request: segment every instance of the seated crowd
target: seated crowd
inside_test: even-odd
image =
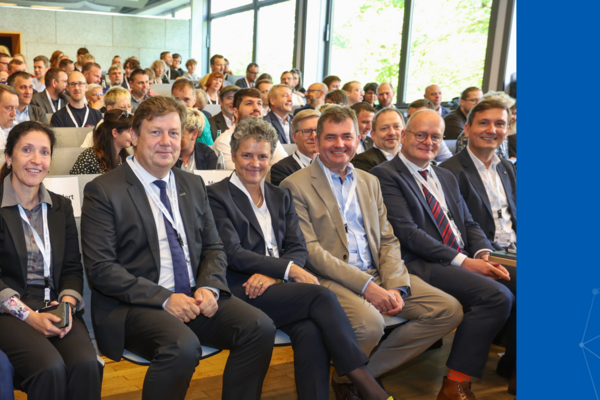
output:
[[[200,78],[193,58],[182,64],[182,56],[165,51],[145,70],[136,58],[114,57],[106,74],[85,47],[79,49],[73,62],[61,52],[35,57],[32,76],[23,58],[0,53],[0,146],[7,160],[0,171],[0,325],[0,400],[12,399],[13,388],[25,391],[30,399],[100,399],[103,370],[82,319],[85,305],[91,312],[99,352],[118,362],[125,350],[150,361],[142,392],[142,399],[184,399],[204,346],[231,350],[223,375],[223,399],[259,399],[271,357],[276,329],[288,334],[293,351],[298,399],[329,399],[330,363],[336,369],[330,381],[337,399],[391,399],[381,380],[382,375],[416,357],[456,329],[437,400],[475,399],[470,377],[482,377],[491,344],[501,341],[507,350],[497,365],[497,373],[508,380],[508,392],[516,393],[516,268],[490,261],[490,253],[516,246],[516,100],[501,92],[485,93],[473,86],[464,89],[452,111],[443,105],[440,85],[427,85],[423,97],[409,104],[406,111],[394,104],[396,97],[392,83],[344,82],[334,74],[305,88],[301,70],[284,71],[277,83],[255,63],[248,64],[244,77],[234,80],[225,56],[213,55],[209,73]],[[90,128],[70,175],[100,174],[85,187],[81,218],[81,249],[71,202],[44,187],[57,141],[53,128]],[[195,170],[231,169],[230,176],[208,187]],[[83,304],[84,267],[92,289],[91,304]],[[159,96],[151,90],[153,84],[170,85],[171,96]],[[67,310],[61,317],[53,310]]]

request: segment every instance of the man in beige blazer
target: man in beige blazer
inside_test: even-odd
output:
[[[358,127],[354,111],[344,107],[331,107],[324,111],[318,121],[317,140],[320,155],[315,162],[284,180],[281,185],[292,193],[309,254],[306,267],[317,275],[321,284],[334,292],[346,312],[362,349],[370,358],[368,369],[374,377],[378,377],[421,353],[436,341],[454,329],[462,320],[462,308],[456,299],[424,282],[418,277],[408,273],[400,254],[400,244],[389,223],[378,180],[374,176],[354,168],[350,162],[354,156],[358,145]],[[385,324],[384,315],[402,317],[408,321],[396,327],[374,351],[384,332]]]

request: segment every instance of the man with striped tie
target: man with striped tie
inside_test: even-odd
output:
[[[443,137],[444,122],[440,115],[431,109],[415,112],[401,134],[402,147],[400,152],[393,160],[381,164],[369,171],[380,179],[384,202],[388,211],[388,218],[401,244],[401,253],[409,272],[420,277],[428,283],[455,297],[463,305],[464,317],[456,332],[447,366],[450,368],[437,400],[475,398],[470,389],[471,376],[481,377],[491,343],[508,318],[515,301],[516,267],[509,270],[499,264],[488,262],[488,255],[494,248],[478,224],[474,222],[462,196],[456,179],[449,171],[432,166],[430,162],[438,154]]]

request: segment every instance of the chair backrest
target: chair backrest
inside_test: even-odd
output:
[[[215,183],[217,183],[224,179],[228,177],[232,174],[232,170],[194,170],[194,174],[202,177],[205,183],[205,185],[209,186]]]
[[[294,105],[292,107],[292,112],[291,110],[292,117],[297,109],[303,107],[300,105]]]
[[[296,151],[297,147],[297,145],[295,144],[282,144],[282,145],[284,149],[287,153],[289,155]]]
[[[452,154],[455,154],[456,146],[456,144],[457,140],[455,139],[453,140],[444,140],[449,149]]]
[[[46,113],[47,121],[50,122],[53,115],[53,113]]]
[[[55,176],[56,175],[68,175],[78,157],[85,148],[77,147],[59,147],[54,149],[52,160],[48,176],[49,175]]]
[[[227,81],[231,83],[231,84],[235,84],[239,79],[242,79],[246,76],[244,75],[228,75],[227,77]]]
[[[151,89],[151,91],[161,96],[167,96],[167,97],[171,96],[171,91],[172,83],[168,83],[170,84],[154,84]]]
[[[221,105],[219,104],[207,104],[204,108],[204,110],[208,112],[213,116],[221,112]]]
[[[93,131],[93,127],[73,128],[53,128],[57,139],[56,148],[75,147],[79,147],[84,141],[88,133]]]

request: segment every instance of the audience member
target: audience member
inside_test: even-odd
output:
[[[325,95],[325,103],[328,104],[334,104],[342,106],[348,106],[348,102],[349,102],[348,96],[345,91],[339,89],[335,89],[330,91]]]
[[[299,69],[295,68],[293,68],[289,71],[292,73],[293,77],[293,90],[295,93],[299,93],[303,97],[306,91],[303,86],[303,80],[302,73]]]
[[[163,79],[163,83],[167,83],[180,77],[181,75],[177,69],[173,68],[173,58],[168,50],[160,54],[160,59],[164,64],[164,75],[158,74],[157,72],[157,80],[160,75]],[[153,64],[152,70],[153,68],[156,72],[156,69]]]
[[[13,58],[8,64],[8,74],[9,76],[14,73],[20,71],[26,72],[27,68],[26,64],[20,60],[19,59],[15,59]]]
[[[127,89],[131,89],[130,84],[130,77],[132,72],[138,69],[141,69],[140,63],[137,59],[130,57],[125,62],[123,66],[125,72],[124,81],[125,84]]]
[[[196,102],[194,83],[187,79],[179,79],[174,82],[171,90],[171,94],[173,98],[182,102],[189,108],[192,110]],[[199,127],[199,131],[202,135],[196,135],[196,140],[209,146],[213,146],[213,140],[210,129],[208,120],[204,114],[200,113],[202,124],[196,122],[195,126]],[[191,114],[188,112],[187,116],[190,117],[196,114]]]
[[[481,377],[492,341],[509,317],[515,298],[513,294],[516,287],[516,268],[506,267],[488,261],[489,252],[494,248],[477,223],[473,221],[455,178],[450,171],[430,165],[443,139],[444,123],[438,112],[433,110],[422,110],[414,114],[403,131],[401,153],[391,161],[371,169],[371,173],[379,178],[384,201],[389,213],[389,220],[401,244],[401,254],[410,272],[459,300],[465,313],[464,317],[455,334],[448,363],[449,371],[438,396],[438,400],[476,398],[471,391],[471,376]]]
[[[247,65],[246,73],[246,77],[238,79],[235,83],[235,85],[241,88],[250,88],[254,87],[257,80],[258,75],[259,71],[259,65],[255,63],[251,63]]]
[[[292,117],[290,114],[292,110],[292,91],[290,86],[286,84],[279,84],[272,87],[268,94],[268,99],[270,110],[268,114],[264,118],[264,120],[270,123],[278,133],[280,142],[284,144],[294,143],[293,138],[290,133]]]
[[[69,103],[70,99],[66,92],[68,78],[66,73],[62,70],[53,66],[45,73],[45,83],[46,87],[44,91],[34,94],[32,98],[31,104],[40,108],[46,113],[54,113],[64,107]]]
[[[185,74],[181,66],[182,59],[180,54],[174,53],[172,59],[172,67],[171,65],[172,70],[177,71],[181,77]]]
[[[349,107],[354,110],[356,114],[358,124],[359,142],[356,152],[357,155],[365,152],[373,147],[373,141],[370,136],[372,128],[372,122],[376,113],[375,108],[371,104],[364,102],[360,102]]]
[[[68,76],[68,84],[69,92],[71,96],[69,104],[55,112],[50,121],[52,126],[57,127],[95,127],[102,118],[101,112],[85,104],[85,96],[88,86],[82,73],[75,71]]]
[[[455,110],[449,113],[444,119],[446,127],[444,137],[448,140],[453,140],[457,139],[463,130],[470,110],[479,102],[483,95],[481,90],[476,87],[469,87],[462,92],[460,99],[460,106]]]
[[[0,400],[14,400],[13,380],[14,378],[14,369],[5,353],[0,350]]]
[[[13,55],[13,59],[18,59],[24,63],[27,64],[27,63],[23,54],[17,53]]]
[[[314,160],[318,154],[318,149],[316,143],[316,131],[318,119],[320,114],[317,110],[304,110],[294,116],[291,126],[292,137],[297,146],[297,150],[294,153],[275,164],[271,168],[270,181],[274,186],[279,186],[282,181],[295,172],[310,165]]]
[[[409,120],[412,115],[416,112],[420,110],[427,109],[435,110],[434,106],[429,100],[425,99],[419,99],[409,104],[407,115],[407,121]]]
[[[54,68],[54,67],[59,68],[59,64],[64,54],[62,51],[58,50],[57,50],[52,53],[50,60],[51,67]]]
[[[112,64],[108,71],[108,76],[110,81],[110,85],[105,88],[105,92],[111,88],[120,86],[126,89],[130,89],[125,83],[124,75],[123,70],[121,64]]]
[[[273,79],[271,75],[267,73],[263,73],[257,78],[257,82],[263,80],[268,80],[272,82],[273,82]]]
[[[111,63],[111,65],[115,65],[116,64],[122,66],[122,64],[121,57],[119,55],[115,55],[112,60]]]
[[[427,86],[424,94],[424,98],[430,101],[435,107],[435,111],[439,113],[444,119],[451,111],[441,105],[442,101],[442,91],[440,87],[436,84],[432,84]]]
[[[103,174],[123,164],[126,160],[128,154],[126,149],[130,147],[132,143],[131,138],[131,129],[133,117],[127,110],[113,109],[105,113],[103,122],[96,127],[93,133],[93,146],[89,147],[80,154],[69,173],[72,175],[95,174]]]
[[[100,400],[102,368],[82,318],[84,282],[77,228],[70,199],[47,190],[42,182],[49,172],[56,139],[52,129],[33,121],[18,124],[10,133],[5,148],[6,161],[0,172],[2,214],[1,235],[5,240],[0,241],[0,262],[2,269],[0,303],[3,311],[0,315],[0,348],[7,356],[15,371],[14,386],[27,393],[28,399],[81,399]],[[61,304],[65,309],[64,319],[54,314],[35,311]],[[35,168],[39,173],[30,173]]]
[[[168,84],[169,80],[166,75],[166,70],[171,71],[167,66],[163,60],[157,60],[152,63],[151,68],[155,74],[155,78],[152,80],[153,84]]]
[[[115,86],[105,93],[104,98],[105,112],[115,109],[126,111],[131,114],[131,95],[128,90],[119,86]],[[94,131],[92,131],[87,134],[85,139],[80,147],[85,148],[94,146],[94,139],[93,135]]]
[[[348,96],[349,101],[348,104],[350,106],[363,101],[364,94],[361,83],[357,81],[351,81],[344,84],[341,90],[345,91]]]
[[[279,142],[277,132],[267,122],[251,118],[240,122],[236,128],[231,143],[235,172],[228,178],[211,186],[207,190],[216,226],[224,242],[228,257],[227,279],[233,295],[265,312],[274,322],[275,326],[290,336],[294,353],[296,386],[299,399],[329,398],[330,360],[340,375],[348,375],[364,399],[385,399],[389,397],[366,370],[367,357],[362,353],[348,320],[333,293],[319,285],[317,278],[303,268],[308,254],[289,192],[265,182],[271,155]],[[294,283],[277,284],[281,280]]]
[[[185,72],[182,76],[190,79],[194,81],[199,81],[200,77],[194,72],[196,72],[197,62],[195,59],[189,59],[186,63],[186,68],[188,72]]]
[[[102,113],[106,111],[104,100],[104,91],[101,85],[95,84],[89,84],[85,93],[85,97],[87,101],[88,106],[94,109],[98,110]]]
[[[19,106],[19,93],[12,87],[4,84],[0,84],[0,150],[5,149],[7,139],[11,130],[16,124],[16,113]]]
[[[207,79],[205,89],[204,89],[208,96],[210,104],[219,104],[220,91],[224,86],[224,78],[223,74],[216,72],[209,74]]]
[[[224,58],[224,68],[223,73],[226,79],[227,79],[228,75],[233,75],[233,73],[230,68],[229,65],[229,60],[226,58]]]
[[[98,347],[102,354],[115,361],[120,360],[124,349],[151,361],[144,380],[143,399],[184,399],[193,374],[202,354],[201,345],[231,350],[223,376],[222,397],[229,399],[259,399],[272,352],[275,327],[265,314],[231,295],[226,283],[227,258],[208,205],[204,183],[201,178],[173,167],[179,157],[183,124],[186,116],[186,106],[168,97],[156,96],[142,103],[134,116],[132,136],[135,157],[129,158],[125,165],[88,183],[85,188],[81,222],[83,256],[88,278],[93,289],[92,315]],[[186,196],[174,196],[183,189]]]
[[[334,75],[329,75],[331,76],[328,76],[323,79],[323,83],[328,86],[328,91],[337,90],[339,90],[341,86],[341,80],[339,77]]]
[[[261,94],[262,98],[263,116],[266,116],[270,110],[269,105],[268,98],[268,94],[273,85],[272,81],[268,79],[259,79],[255,86]]]
[[[378,93],[378,105],[375,107],[378,111],[384,108],[390,108],[394,109],[396,107],[394,103],[395,97],[395,92],[391,83],[386,82],[379,85],[377,93]]]
[[[48,125],[48,122],[46,114],[43,109],[31,104],[33,93],[33,85],[31,77],[27,72],[17,72],[9,76],[8,81],[8,85],[14,88],[19,93],[19,105],[16,111],[15,123],[17,124],[27,121],[36,121]]]
[[[42,92],[45,88],[45,75],[50,67],[50,62],[47,57],[42,55],[34,58],[34,72],[35,78],[31,79],[36,92]]]
[[[102,79],[102,73],[101,66],[94,62],[89,62],[83,65],[82,72],[86,80],[88,85],[91,84],[100,84]]]
[[[327,86],[322,83],[315,83],[310,85],[308,89],[305,93],[306,105],[295,110],[294,115],[296,115],[300,112],[304,110],[315,110],[325,103],[325,95],[327,92]]]
[[[140,104],[151,97],[148,92],[149,90],[149,79],[147,73],[141,69],[137,69],[132,72],[130,76],[129,81],[131,88],[131,99],[132,113],[135,113],[139,105]]]
[[[372,148],[360,154],[356,155],[352,161],[354,167],[362,170],[368,172],[374,167],[386,161],[392,160],[398,153],[400,149],[400,135],[405,126],[403,116],[399,110],[392,108],[386,108],[377,112],[372,121],[372,126],[373,130],[371,135],[373,142]]]
[[[225,81],[225,63],[223,55],[216,54],[211,57],[210,62],[211,73],[206,74],[199,82],[199,87],[206,89],[208,86],[208,80],[211,74],[212,73],[216,73],[221,74],[223,81],[224,79],[223,86],[227,86],[231,83]]]
[[[215,141],[213,148],[219,157],[222,153],[225,163],[225,168],[230,170],[235,169],[231,156],[231,139],[237,123],[247,118],[262,118],[262,97],[259,91],[254,88],[238,90],[234,97],[234,111],[235,123],[227,130],[220,135]],[[269,165],[273,165],[288,156],[280,142],[275,149]]]
[[[189,172],[197,170],[212,170],[216,169],[217,157],[215,153],[210,146],[213,144],[211,137],[210,144],[199,141],[199,135],[204,129],[206,123],[204,115],[199,111],[192,108],[188,108],[186,117],[181,137],[181,152],[175,166]]]
[[[77,71],[82,72],[83,67],[85,63],[84,59],[84,55],[89,54],[88,48],[82,47],[77,50],[76,57],[76,62],[74,66],[74,67]]]
[[[317,136],[319,155],[314,163],[291,176],[280,184],[292,194],[308,250],[306,268],[317,274],[320,284],[333,291],[345,311],[363,352],[370,358],[366,369],[376,378],[420,354],[439,339],[454,329],[461,322],[462,312],[456,299],[429,285],[417,276],[410,275],[401,258],[400,245],[388,221],[378,181],[373,176],[353,168],[351,162],[357,146],[357,123],[354,111],[344,107],[331,107],[324,111],[318,121]],[[409,320],[395,329],[382,341],[385,325],[384,316],[396,316]],[[332,382],[333,388],[345,385],[335,373]]]
[[[303,106],[304,102],[302,98],[298,94],[294,93],[293,86],[293,82],[294,80],[293,75],[290,71],[286,71],[282,73],[281,78],[281,84],[289,86],[289,87],[291,91],[292,105],[295,106]]]
[[[235,93],[241,89],[235,85],[230,85],[226,87],[222,87],[220,91],[221,107],[221,111],[213,117],[209,118],[210,129],[213,142],[221,134],[233,126],[236,121],[233,110],[233,105]]]
[[[4,53],[0,53],[0,83],[6,83],[8,78],[8,66],[11,60],[10,56],[8,54]]]
[[[64,59],[59,62],[59,68],[64,71],[67,75],[67,76],[72,72],[74,71],[74,62],[69,59]]]
[[[375,103],[378,97],[378,84],[375,82],[370,82],[372,83],[367,83],[364,87],[364,97],[363,101],[370,104],[373,107],[375,107]]]

